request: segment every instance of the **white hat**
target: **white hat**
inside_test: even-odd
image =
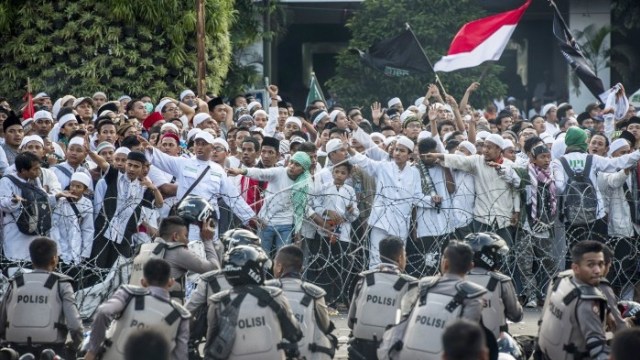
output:
[[[477,154],[477,150],[475,146],[470,142],[465,140],[460,143],[459,146],[461,146],[471,153],[473,155]]]
[[[173,101],[169,99],[165,99],[161,101],[160,101],[158,105],[154,108],[155,112],[157,112],[161,113],[164,106]],[[119,100],[120,102],[120,99]]]
[[[479,139],[484,141],[487,137],[491,135],[491,133],[487,131],[481,131],[476,134],[476,139]]]
[[[192,90],[188,89],[186,89],[182,91],[179,96],[180,101],[181,101],[187,96],[195,96],[195,94]]]
[[[377,138],[383,141],[384,141],[386,137],[382,134],[378,132],[374,132],[370,134],[370,138],[373,140],[375,138]]]
[[[92,182],[91,178],[86,173],[80,172],[75,172],[71,177],[71,182],[75,181],[79,182],[83,184],[88,188],[91,188]]]
[[[496,145],[500,148],[502,149],[504,145],[504,140],[500,135],[496,134],[490,134],[485,140],[485,142],[490,142]]]
[[[37,120],[42,119],[47,119],[53,121],[53,117],[51,113],[49,111],[43,110],[39,110],[41,111],[38,111],[34,114],[33,119],[37,121]]]
[[[445,105],[439,102],[436,102],[434,105],[434,107],[436,110],[445,109]]]
[[[302,129],[302,123],[300,119],[292,116],[293,117],[288,117],[285,122],[285,126],[289,123],[293,123],[297,125],[299,129]]]
[[[404,125],[404,122],[407,118],[411,116],[415,117],[416,115],[415,113],[410,110],[406,109],[408,110],[403,111],[400,116],[400,120]]]
[[[98,91],[93,94],[92,98],[94,98],[101,95],[102,96],[106,99],[107,99],[107,96],[105,92]]]
[[[398,97],[394,97],[388,101],[388,108],[390,108],[394,106],[400,104],[401,106],[401,101]]]
[[[553,108],[556,108],[557,110],[557,106],[553,103],[549,103],[544,105],[540,113],[540,115],[544,117],[548,111],[549,111]]]
[[[211,116],[207,113],[202,112],[197,114],[193,117],[193,123],[194,127],[198,126],[198,125],[207,120],[211,118]]]
[[[339,139],[335,138],[330,140],[329,140],[326,145],[326,150],[327,154],[329,154],[334,151],[341,149],[343,146],[342,141]]]
[[[169,129],[173,130],[177,135],[178,133],[179,135],[180,131],[176,125],[172,123],[166,123],[161,126],[161,132],[165,131],[165,130]]]
[[[117,154],[122,154],[127,155],[132,151],[129,148],[125,147],[120,147],[116,149],[114,153],[114,157]]]
[[[19,147],[20,150],[30,142],[35,141],[39,143],[44,147],[44,143],[42,138],[40,136],[36,135],[30,135],[24,137]]]
[[[313,116],[313,124],[314,126],[318,124],[324,118],[329,116],[327,112],[323,110],[318,112]]]
[[[301,144],[307,141],[303,138],[299,136],[293,136],[292,138],[291,136],[290,143],[291,145],[295,143]]]
[[[69,141],[67,149],[73,145],[80,145],[78,146],[84,147],[85,143],[84,138],[79,136],[75,136],[77,137],[74,137]]]
[[[197,133],[194,138],[194,141],[200,139],[205,141],[210,144],[215,144],[215,140],[212,134],[209,133],[205,131],[201,131]]]
[[[132,100],[130,96],[126,95],[123,95],[119,97],[118,100],[120,102],[124,100],[130,100],[128,101]]]
[[[407,137],[405,136],[399,136],[397,142],[396,146],[399,145],[400,145],[404,146],[409,149],[410,152],[413,152],[415,146],[414,142]]]
[[[76,117],[72,112],[61,117],[59,121],[58,122],[60,128],[64,127],[65,124],[71,121],[76,121],[77,123],[77,119]]]
[[[446,104],[445,103],[444,108],[447,112],[453,112],[453,111],[452,107],[448,104]]]
[[[73,107],[74,109],[80,105],[82,103],[86,101],[89,101],[92,105],[93,103],[93,99],[88,97],[78,97],[80,98],[76,98],[73,103]]]
[[[216,144],[221,145],[222,145],[228,153],[230,151],[229,146],[229,145],[226,140],[225,140],[221,138],[217,138],[213,140],[213,144],[216,145]]]
[[[505,139],[503,138],[502,150],[505,150],[511,148],[515,148],[515,146],[512,140],[510,139]]]
[[[190,130],[189,131],[187,134],[187,140],[189,140],[193,138],[198,132],[202,131],[202,130],[198,128],[194,128]]]
[[[343,112],[340,110],[334,110],[330,113],[329,118],[330,116],[330,121],[335,123],[338,115]]]
[[[268,116],[267,112],[261,109],[257,110],[253,113],[254,120],[258,115],[262,115],[266,117]]]
[[[611,143],[609,148],[608,156],[612,156],[613,153],[618,150],[624,147],[625,146],[629,146],[629,144],[627,140],[620,138],[618,138]]]
[[[261,103],[257,101],[252,101],[254,102],[250,102],[247,106],[248,111],[250,112],[257,106],[261,106]],[[256,111],[258,111],[257,109]]]
[[[415,100],[414,104],[416,107],[420,107],[421,104],[422,106],[425,98],[424,96],[422,97],[421,97]]]
[[[398,137],[399,136],[388,136],[384,141],[384,145],[387,146],[388,146],[393,142],[397,141]]]
[[[36,94],[34,98],[33,96],[33,100],[37,100],[43,98],[49,98],[49,96],[48,94],[44,92],[39,92],[41,93]]]
[[[417,138],[418,140],[419,141],[423,139],[432,137],[432,133],[428,131],[424,130],[419,133]]]

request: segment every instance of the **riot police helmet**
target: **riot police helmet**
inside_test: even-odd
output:
[[[505,240],[497,234],[489,232],[471,233],[465,237],[465,242],[470,245],[474,252],[474,262],[475,266],[491,270],[495,270],[500,267],[504,257],[508,253],[509,249]]]
[[[235,229],[231,229],[227,231],[221,236],[221,240],[224,245],[226,251],[240,245],[254,245],[261,246],[261,240],[256,234],[249,230],[240,228]]]
[[[205,222],[211,219],[215,220],[217,219],[215,211],[208,201],[202,197],[195,195],[188,195],[185,199],[181,201],[177,208],[176,214],[183,219],[188,224],[200,225]]]
[[[239,245],[230,249],[223,257],[223,271],[226,279],[232,286],[253,285],[263,285],[267,271],[271,268],[272,263],[265,251],[261,247],[253,245]]]

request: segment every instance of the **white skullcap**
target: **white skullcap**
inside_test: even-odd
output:
[[[618,138],[611,143],[609,148],[608,156],[612,156],[613,153],[618,150],[624,147],[625,146],[629,146],[629,142],[627,140],[620,138]]]
[[[434,105],[434,107],[436,110],[445,109],[445,105],[439,102],[436,102]]]
[[[41,93],[36,94],[34,98],[33,96],[33,100],[37,100],[43,98],[48,98],[49,96],[48,94],[44,92],[39,92]]]
[[[421,97],[417,99],[416,99],[414,103],[414,104],[416,107],[420,107],[420,105],[424,105],[423,104],[425,97]]]
[[[211,116],[207,113],[197,113],[193,118],[193,123],[194,127],[198,126],[198,125],[207,120],[211,118]]]
[[[290,144],[292,144],[296,143],[301,144],[307,141],[303,138],[299,136],[292,136],[290,140]]]
[[[453,111],[452,107],[448,104],[446,104],[445,103],[444,108],[447,112],[453,112]]]
[[[331,122],[335,123],[338,115],[343,112],[340,110],[334,110],[329,114],[330,120]]]
[[[157,112],[161,113],[163,108],[169,103],[173,101],[169,99],[165,99],[161,101],[160,101],[158,105],[154,108],[155,112]]]
[[[92,98],[94,98],[101,95],[102,96],[106,99],[107,99],[107,96],[105,92],[98,91],[93,94]]]
[[[71,121],[77,121],[77,120],[76,116],[72,113],[70,113],[63,116],[62,116],[58,122],[60,128],[64,127],[65,124]]]
[[[334,139],[329,140],[326,145],[326,150],[327,154],[329,154],[334,151],[341,149],[343,146],[342,141],[339,139],[334,138]]]
[[[84,147],[85,143],[84,138],[79,136],[75,136],[77,137],[74,137],[69,141],[67,149],[73,145],[79,145],[82,147]]]
[[[86,173],[80,172],[75,172],[71,177],[71,182],[76,181],[81,183],[87,187],[87,188],[91,188],[92,182],[91,178]]]
[[[39,110],[41,111],[38,111],[34,114],[33,119],[37,121],[39,119],[49,119],[49,120],[53,121],[53,117],[51,113],[49,111],[43,110]]]
[[[399,136],[397,140],[396,146],[399,145],[405,146],[405,147],[409,149],[409,152],[413,152],[415,146],[414,142],[407,137],[405,136]]]
[[[250,129],[250,131],[252,134],[255,133],[259,133],[265,136],[265,130],[263,128],[257,127],[253,127],[255,128]]]
[[[313,124],[314,126],[318,124],[324,118],[329,116],[327,112],[323,110],[318,112],[313,116]]]
[[[384,141],[386,137],[382,134],[378,132],[374,132],[370,134],[370,138],[373,140],[375,138],[377,138],[383,141]]]
[[[418,107],[414,105],[410,105],[412,106],[409,106],[406,110],[410,111],[414,113],[418,113],[419,111]]]
[[[262,116],[268,117],[268,115],[265,110],[260,109],[258,110],[256,110],[253,114],[254,119],[259,115],[264,115]]]
[[[505,139],[503,138],[502,150],[505,150],[511,148],[515,148],[515,145],[511,139]]]
[[[299,129],[302,129],[302,123],[300,119],[296,117],[288,117],[285,122],[285,126],[289,123],[293,123],[297,125]]]
[[[256,106],[260,106],[261,104],[260,102],[256,101],[251,101],[247,106],[248,111],[251,112]],[[258,111],[257,109],[256,111]]]
[[[220,145],[224,147],[227,152],[230,152],[229,145],[226,140],[225,140],[221,138],[217,138],[213,140],[213,145]]]
[[[178,133],[179,135],[180,131],[176,125],[172,123],[166,123],[161,126],[161,132],[166,130],[169,129],[173,130],[177,135]]]
[[[73,107],[74,109],[86,100],[93,104],[93,102],[92,98],[84,97],[78,97],[80,98],[76,98],[73,103]]]
[[[430,138],[432,137],[432,133],[428,131],[424,130],[419,133],[417,138],[418,140],[419,141],[426,138]]]
[[[544,117],[548,111],[552,109],[552,108],[556,108],[557,110],[557,106],[553,103],[549,103],[544,105],[540,113],[540,115]]]
[[[491,133],[487,131],[481,131],[477,133],[476,138],[484,141],[487,137],[491,135]]]
[[[42,138],[40,136],[36,135],[30,135],[24,137],[19,147],[20,150],[30,142],[34,141],[39,142],[44,148],[44,142]]]
[[[502,149],[504,144],[504,140],[500,135],[496,134],[490,134],[485,140],[485,142],[490,142],[496,145],[500,148]]]
[[[401,123],[405,123],[404,122],[407,118],[411,116],[415,117],[416,116],[415,113],[410,110],[407,109],[401,113],[400,118]]]
[[[475,155],[477,152],[475,145],[470,142],[465,140],[466,141],[463,141],[458,145],[464,148],[468,151],[473,155]]]
[[[130,96],[126,95],[123,95],[119,97],[118,100],[120,102],[124,100],[130,100],[128,101],[132,100]]]
[[[127,155],[132,151],[129,148],[125,147],[120,147],[116,149],[114,153],[114,156],[118,154],[122,154]]]
[[[202,130],[198,128],[194,128],[190,130],[189,131],[187,134],[187,141],[191,140],[198,132],[202,131]]]
[[[200,139],[205,141],[210,144],[214,144],[215,139],[214,139],[213,135],[205,131],[201,131],[197,133],[194,138],[194,141]]]
[[[384,141],[384,145],[387,146],[388,146],[393,142],[397,141],[398,137],[399,136],[388,136]]]
[[[195,94],[192,90],[188,89],[186,89],[182,91],[179,96],[180,101],[181,101],[187,96],[195,96]]]
[[[388,108],[390,108],[394,106],[395,105],[401,104],[401,100],[398,97],[394,97],[388,101]]]

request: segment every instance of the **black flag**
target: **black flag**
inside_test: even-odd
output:
[[[594,96],[600,100],[600,95],[605,92],[602,80],[596,76],[589,61],[584,56],[579,46],[571,34],[554,3],[554,13],[553,32],[559,42],[561,52],[569,64],[571,68]]]
[[[366,53],[357,49],[353,49],[360,54],[362,62],[373,68],[382,71],[389,76],[406,76],[415,74],[432,72],[433,70],[420,45],[410,29],[407,29],[395,37],[383,40],[371,46]]]

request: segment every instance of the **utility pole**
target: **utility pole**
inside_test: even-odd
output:
[[[263,76],[266,78],[271,79],[271,19],[270,8],[271,0],[263,0],[264,9],[263,30]]]
[[[197,56],[197,89],[198,97],[202,99],[206,99],[206,64],[205,41],[205,0],[196,0],[197,23],[196,28],[197,34],[196,38]]]

